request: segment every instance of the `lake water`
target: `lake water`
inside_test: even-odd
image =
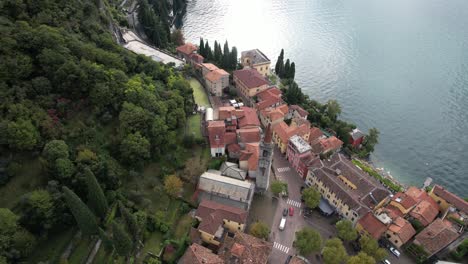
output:
[[[343,111],[341,118],[352,122],[365,131],[371,127],[377,127],[381,131],[380,142],[371,158],[379,167],[383,167],[403,183],[421,186],[426,177],[432,177],[435,182],[462,196],[468,195],[468,1],[464,0],[250,0],[193,0],[188,3],[187,12],[183,20],[183,30],[187,40],[198,44],[199,37],[224,42],[226,39],[240,51],[255,48],[261,49],[274,63],[281,49],[285,48],[285,56],[296,63],[296,79],[302,89],[313,98],[323,102],[329,99],[337,99],[342,106]]]

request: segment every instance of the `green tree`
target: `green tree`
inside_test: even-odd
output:
[[[290,79],[294,79],[295,77],[295,64],[296,63],[292,62],[289,70],[289,77]]]
[[[327,109],[327,112],[326,112],[328,116],[332,121],[336,121],[338,116],[341,112],[341,107],[337,101],[335,100],[329,100],[326,105]]]
[[[303,190],[302,196],[307,207],[312,208],[316,208],[319,204],[321,196],[319,192],[313,187],[310,187]]]
[[[206,57],[205,46],[203,38],[200,38],[199,49],[199,54],[204,57]]]
[[[293,246],[299,251],[301,255],[307,255],[311,253],[319,250],[322,244],[322,239],[319,233],[311,228],[306,227],[295,233],[295,237],[296,237],[293,243]]]
[[[379,247],[377,241],[369,236],[366,235],[361,237],[359,241],[360,245],[362,251],[368,255],[373,257],[376,261],[380,261],[384,259],[387,255],[387,251],[384,249]]]
[[[325,246],[322,253],[323,257],[324,263],[329,264],[339,264],[345,262],[348,257],[346,250],[343,245],[342,241],[341,240],[337,238],[333,238],[326,241]]]
[[[284,68],[280,77],[281,78],[289,79],[290,67],[290,61],[288,58],[285,63]]]
[[[238,60],[237,55],[238,57],[238,52],[236,47],[232,47],[230,55],[230,69],[235,70],[237,69]]]
[[[166,193],[168,193],[170,196],[175,197],[179,194],[182,189],[183,185],[183,183],[180,179],[180,178],[175,175],[170,175],[166,177],[164,181],[164,186]]]
[[[143,134],[146,134],[151,120],[151,116],[150,112],[144,109],[143,108],[132,103],[125,102],[123,105],[122,110],[119,115],[120,127],[122,133],[139,132]]]
[[[283,63],[284,55],[284,49],[281,49],[280,55],[278,57],[277,61],[275,65],[275,72],[279,77],[281,76],[279,76],[281,71],[284,66],[284,61]]]
[[[27,195],[25,199],[21,202],[19,208],[21,212],[21,223],[30,230],[36,233],[40,233],[51,229],[56,221],[55,217],[55,207],[53,199],[51,195],[48,191],[44,190],[35,190]]]
[[[13,213],[10,209],[4,208],[0,208],[0,252],[6,252],[9,248],[12,238],[13,234],[18,230],[18,223],[19,217]]]
[[[183,34],[181,30],[179,29],[175,29],[171,34],[171,40],[174,44],[178,46],[183,45],[184,45],[185,42]]]
[[[34,250],[36,246],[37,242],[35,236],[23,228],[21,228],[13,235],[12,240],[12,247],[15,250],[20,252],[20,257],[24,258],[30,255]]]
[[[120,150],[122,157],[130,163],[139,163],[143,160],[149,159],[150,155],[150,145],[149,141],[138,132],[134,133],[128,134],[126,138],[121,142]]]
[[[336,227],[338,232],[338,237],[344,240],[345,241],[352,241],[357,239],[358,234],[351,221],[342,219],[344,220],[341,220],[336,223]]]
[[[77,223],[80,229],[85,236],[93,235],[98,233],[98,225],[95,217],[93,214],[83,201],[71,190],[65,186],[61,189],[63,189],[65,200]]]
[[[370,256],[363,252],[359,252],[359,254],[351,257],[348,259],[347,264],[374,264],[376,263],[374,258]]]
[[[214,59],[213,51],[210,46],[208,40],[206,40],[205,44],[204,48],[205,46],[205,52],[206,56],[205,58],[209,61],[213,61]]]
[[[40,137],[39,132],[36,127],[32,124],[30,120],[18,119],[20,120],[9,122],[7,126],[7,136],[8,134],[7,140],[10,147],[17,150],[30,150],[34,148],[38,143],[40,141]]]
[[[118,255],[127,257],[128,256],[129,256],[131,251],[133,247],[131,238],[130,237],[123,227],[115,222],[112,223],[113,238],[114,246]]]
[[[278,196],[281,192],[287,188],[287,184],[281,181],[273,181],[270,186],[272,193],[276,196]]]
[[[107,253],[111,253],[114,248],[113,242],[111,238],[108,235],[103,229],[99,228],[99,236],[101,240],[105,250]]]
[[[141,231],[134,215],[130,213],[128,209],[120,202],[119,203],[119,208],[122,216],[130,233],[131,233],[133,240],[133,242],[137,243],[139,241],[140,237],[140,233]]]
[[[369,153],[373,152],[374,150],[375,145],[378,144],[378,138],[380,133],[377,128],[370,128],[368,134],[365,138],[363,144],[363,146],[366,152]]]
[[[54,165],[54,173],[57,177],[58,179],[62,179],[62,180],[71,178],[75,172],[75,167],[72,161],[71,161],[67,158],[59,158],[55,160]]]
[[[68,159],[69,157],[69,152],[68,145],[62,140],[50,140],[45,146],[43,150],[42,155],[50,162],[54,162],[57,158]]]
[[[268,240],[269,235],[270,231],[268,227],[264,222],[258,221],[254,223],[253,223],[250,228],[250,234],[256,237],[261,239]]]
[[[222,68],[227,69],[231,69],[230,63],[231,57],[229,46],[227,40],[226,40],[224,44],[223,51],[222,62],[221,64]]]
[[[93,210],[95,214],[103,219],[107,216],[108,206],[107,200],[102,189],[93,172],[87,167],[84,170],[84,174],[87,187],[87,194],[88,202],[90,206]]]

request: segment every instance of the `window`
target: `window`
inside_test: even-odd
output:
[[[397,240],[394,241],[396,245],[398,242]]]
[[[354,221],[355,218],[354,217],[350,220],[353,221]]]
[[[348,212],[347,211],[345,215],[348,216]]]
[[[241,228],[242,227],[238,226],[238,230],[241,230]]]

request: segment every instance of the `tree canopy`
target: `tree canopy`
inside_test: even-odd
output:
[[[309,187],[309,188],[304,189],[302,195],[305,203],[307,207],[312,208],[316,208],[319,204],[321,196],[319,192],[313,187]]]
[[[274,180],[270,185],[270,188],[272,192],[275,196],[279,195],[282,191],[287,190],[287,184],[281,181]]]
[[[387,251],[383,248],[380,248],[377,241],[369,236],[365,235],[366,236],[361,236],[359,242],[361,249],[361,251],[372,257],[377,261],[381,261],[388,255]]]
[[[348,257],[346,250],[343,245],[342,241],[337,238],[333,238],[326,241],[325,246],[322,253],[324,262],[326,264],[339,264],[344,262]]]
[[[258,238],[265,239],[263,240],[268,240],[268,239],[270,232],[269,228],[264,222],[258,221],[254,223],[253,223],[250,228],[250,234]]]
[[[175,175],[170,175],[166,177],[164,181],[164,186],[165,190],[170,196],[175,197],[179,194],[182,189],[183,185],[183,183],[180,179],[180,178]]]
[[[336,227],[338,232],[338,237],[344,240],[345,241],[349,241],[356,240],[358,235],[357,231],[356,230],[353,226],[352,222],[348,220],[342,219],[336,223]]]
[[[299,251],[301,255],[307,255],[320,249],[322,244],[322,239],[319,233],[313,229],[306,227],[295,233],[295,239],[293,243],[293,246]]]
[[[347,264],[375,264],[376,262],[374,258],[368,255],[364,252],[359,252],[359,254],[354,256],[352,256],[348,259]]]

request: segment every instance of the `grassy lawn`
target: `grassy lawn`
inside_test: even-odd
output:
[[[211,107],[211,105],[209,102],[208,97],[204,89],[197,79],[193,78],[192,78],[190,79],[189,80],[190,84],[193,90],[194,97],[195,101],[198,105],[207,107]]]
[[[27,157],[19,159],[17,162],[22,165],[16,176],[12,177],[8,183],[0,188],[0,206],[8,208],[12,208],[21,197],[23,195],[43,185],[43,181],[45,181],[44,173],[43,175],[42,171],[42,167],[38,158],[25,158]]]
[[[201,116],[200,114],[196,114],[189,117],[187,123],[187,132],[186,130],[187,136],[190,132],[193,136],[194,134],[195,139],[202,139],[201,128]]]
[[[49,237],[46,242],[42,243],[39,242],[33,253],[28,260],[28,263],[35,263],[42,262],[50,260],[51,263],[57,263],[61,255],[73,237],[73,236],[76,231],[73,227],[70,229],[66,230],[49,235]]]
[[[141,263],[142,261],[146,256],[149,251],[157,256],[162,248],[163,236],[163,234],[159,232],[153,232],[149,238],[145,241],[145,245],[141,251],[141,252],[140,256],[136,263]]]
[[[174,235],[176,239],[179,239],[185,235],[190,231],[190,229],[192,222],[192,218],[187,214],[185,215],[183,215],[176,226],[175,229]]]
[[[71,264],[79,264],[84,263],[90,252],[90,250],[94,244],[95,241],[87,238],[82,238],[78,243],[73,250],[72,253],[67,261]]]

